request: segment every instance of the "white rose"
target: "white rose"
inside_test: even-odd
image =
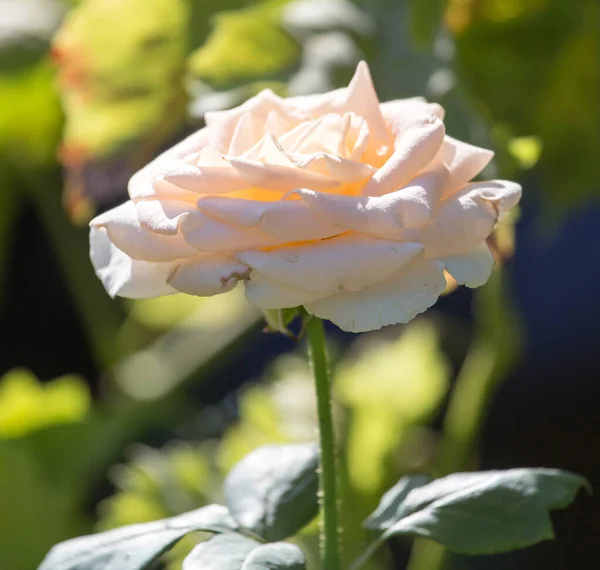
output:
[[[476,288],[487,281],[495,261],[485,241],[493,230],[499,215],[516,205],[522,192],[519,185],[508,181],[468,182],[488,164],[493,152],[466,144],[444,135],[443,108],[419,98],[379,103],[366,63],[360,63],[349,87],[324,94],[283,99],[267,90],[234,109],[206,114],[206,127],[169,150],[134,175],[129,184],[129,201],[91,221],[91,259],[109,294],[138,299],[180,292],[207,297],[228,291],[243,281],[248,301],[266,310],[302,306],[310,313],[332,321],[345,330],[358,332],[406,322],[432,305],[446,288],[445,270],[461,284]]]

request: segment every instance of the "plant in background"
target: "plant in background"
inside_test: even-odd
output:
[[[327,570],[340,570],[348,565],[344,557],[338,486],[341,466],[337,458],[323,317],[352,332],[376,330],[388,324],[406,323],[433,304],[446,287],[446,271],[460,284],[476,287],[488,281],[495,261],[487,243],[500,215],[514,207],[520,198],[521,186],[507,181],[470,182],[491,160],[492,153],[445,136],[442,107],[417,98],[379,104],[366,64],[361,63],[348,88],[320,95],[282,99],[267,89],[233,110],[207,114],[206,127],[162,155],[136,174],[129,183],[130,201],[92,220],[91,255],[96,272],[111,295],[140,298],[181,292],[205,297],[227,292],[244,282],[248,301],[269,312],[269,319],[285,328],[292,309],[302,319],[316,391],[319,446],[310,443],[263,446],[241,459],[224,482],[225,506],[212,505],[165,520],[126,527],[68,541],[52,549],[39,570],[111,568],[115,570],[144,569],[187,534],[197,531],[213,534],[183,559],[183,569],[304,568],[306,559],[300,547],[283,540],[296,534],[320,512],[321,566]],[[574,474],[549,469],[517,469],[476,473],[453,473],[436,480],[422,474],[405,477],[386,493],[363,525],[377,535],[373,543],[350,567],[359,568],[381,543],[394,536],[428,537],[458,553],[482,554],[519,548],[553,536],[548,510],[567,507],[586,480]],[[502,361],[502,354],[490,359],[491,371]],[[289,311],[277,320],[272,311]],[[374,366],[368,373],[382,374]]]

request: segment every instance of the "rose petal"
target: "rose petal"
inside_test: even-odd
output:
[[[450,176],[444,191],[444,197],[449,197],[464,186],[468,182],[483,170],[489,163],[494,155],[493,151],[471,145],[457,140],[446,135],[437,156],[433,161],[434,163],[438,161],[443,162],[449,170]]]
[[[174,263],[157,263],[135,260],[116,247],[111,241],[105,228],[92,227],[90,233],[90,257],[96,273],[111,297],[118,296],[137,299],[142,298],[156,297],[176,293],[174,289],[167,284],[167,280],[175,265]]]
[[[380,103],[380,110],[389,128],[399,124],[405,124],[411,120],[415,115],[427,114],[436,116],[443,121],[445,114],[443,107],[436,103],[429,103],[424,97],[414,97],[405,99],[395,100]]]
[[[179,220],[190,212],[195,210],[195,204],[186,201],[161,199],[148,199],[133,202],[140,225],[148,231],[169,236],[173,236],[177,234],[179,230]]]
[[[254,124],[255,133],[262,133],[268,117],[273,111],[278,112],[285,117],[296,118],[297,121],[309,119],[311,117],[306,113],[295,112],[294,106],[290,104],[289,100],[285,100],[276,95],[273,91],[265,89],[241,105],[229,110],[205,113],[205,121],[211,133],[211,144],[222,152],[226,153],[239,120],[245,113],[250,113]]]
[[[197,152],[209,144],[211,135],[209,129],[203,128],[189,136],[179,143],[160,155],[147,165],[131,177],[128,186],[129,197],[133,199],[159,196],[170,197],[176,199],[186,199],[188,192],[176,186],[167,184],[162,185],[158,192],[154,187],[154,178],[160,173],[162,165],[173,161],[177,161],[192,153]]]
[[[284,193],[297,188],[307,187],[322,191],[329,190],[339,186],[339,182],[331,178],[317,174],[292,166],[286,166],[275,164],[270,164],[230,157],[230,162],[240,175],[252,185],[265,189]]]
[[[299,290],[291,286],[266,278],[256,271],[251,271],[249,280],[245,282],[245,292],[247,300],[254,305],[264,309],[279,309],[297,307],[316,300],[323,294]]]
[[[230,143],[229,144],[227,154],[231,156],[239,156],[245,152],[253,146],[258,138],[254,128],[254,122],[250,113],[244,113],[240,118],[236,126]]]
[[[174,162],[165,162],[157,173],[153,183],[156,192],[161,190],[161,185],[167,187],[171,185],[189,192],[208,194],[222,194],[247,188],[252,185],[241,176],[231,163],[211,148],[207,147],[198,155],[197,164],[190,164],[184,161]]]
[[[375,283],[385,280],[420,255],[424,248],[419,244],[390,242],[362,236],[344,235],[314,244],[276,248],[269,251],[250,250],[239,252],[236,257],[268,280],[272,280],[295,289],[327,295],[342,290],[357,291]]]
[[[315,192],[311,190],[303,189],[296,190],[293,194],[298,196],[312,208],[320,217],[337,226],[381,238],[401,239],[404,229],[419,225],[431,219],[436,208],[445,182],[445,172],[441,170],[415,179],[410,186],[382,196],[362,196],[356,197]]]
[[[180,262],[169,277],[168,281],[169,285],[178,291],[189,294],[201,296],[211,296],[227,292],[236,287],[239,281],[248,277],[248,268],[235,259],[223,254],[214,254],[206,256],[201,256]]]
[[[481,286],[487,282],[492,272],[495,262],[494,257],[489,248],[486,242],[482,242],[463,255],[450,256],[440,259],[445,263],[447,271],[454,277],[458,284],[467,286],[473,288]]]
[[[485,182],[468,184],[460,191],[441,202],[431,225],[425,228],[408,230],[403,238],[422,243],[426,246],[426,254],[430,257],[441,257],[451,255],[461,255],[483,241],[491,234],[497,221],[499,212],[506,211],[516,205],[521,195],[521,188],[517,183],[496,180]]]
[[[283,241],[306,241],[331,237],[342,232],[342,229],[324,220],[305,203],[298,200],[284,200],[268,202],[213,196],[203,198],[198,201],[198,209],[213,218],[235,226],[258,227],[271,236]]]
[[[391,138],[380,110],[379,100],[375,90],[368,65],[365,61],[361,61],[357,66],[355,73],[343,95],[340,102],[340,106],[343,111],[349,112],[353,112],[357,115],[364,118],[368,124],[370,133],[379,144],[386,146],[391,145]]]
[[[281,244],[282,240],[266,233],[259,227],[246,227],[227,223],[214,218],[197,209],[181,218],[179,227],[185,241],[200,251],[209,252],[233,252],[241,249],[270,247]]]
[[[98,216],[90,222],[91,226],[97,228],[105,228],[109,239],[114,243],[116,247],[134,259],[155,262],[168,262],[176,259],[195,255],[198,251],[186,243],[180,235],[164,235],[152,232],[141,226],[139,222],[135,205],[129,201]]]
[[[379,329],[383,326],[407,322],[434,304],[445,288],[444,265],[441,261],[434,259],[425,259],[415,261],[383,282],[356,292],[343,291],[305,305],[306,310],[315,316],[332,321],[342,329],[351,332],[361,332]]]
[[[423,115],[415,119],[405,128],[401,129],[396,137],[394,145],[394,153],[365,186],[363,190],[363,195],[374,196],[380,196],[395,191],[406,184],[431,162],[436,155],[444,139],[444,125],[441,120],[432,115]]]

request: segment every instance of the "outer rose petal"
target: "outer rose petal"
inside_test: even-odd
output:
[[[330,320],[344,330],[351,332],[361,332],[379,329],[383,326],[407,322],[434,304],[445,288],[444,265],[441,261],[433,259],[424,259],[415,261],[385,281],[356,292],[340,292],[312,303],[305,304],[306,310],[317,317]]]
[[[482,148],[465,143],[448,136],[446,136],[437,156],[434,158],[433,162],[440,161],[444,163],[448,169],[450,174],[448,182],[444,190],[444,197],[448,197],[452,195],[483,170],[489,163],[494,155],[493,151]]]
[[[122,251],[134,259],[153,262],[168,262],[176,259],[195,255],[198,251],[186,243],[180,235],[164,235],[152,232],[141,226],[137,216],[137,212],[134,204],[129,201],[96,217],[89,223],[94,228],[105,228],[109,239]]]
[[[416,115],[428,114],[436,116],[443,121],[445,112],[442,106],[436,103],[429,103],[424,97],[414,97],[405,99],[388,101],[380,104],[381,113],[389,128],[398,122],[405,123],[409,121]]]
[[[245,282],[245,294],[248,301],[254,305],[264,309],[278,309],[296,307],[316,300],[323,296],[321,293],[317,293],[306,291],[302,291],[291,286],[266,278],[256,271],[250,273],[249,280]]]
[[[227,223],[214,218],[200,211],[196,210],[187,214],[180,222],[180,230],[186,242],[200,251],[209,252],[230,252],[247,248],[260,248],[281,245],[283,241],[262,231],[259,227],[245,227]]]
[[[445,264],[447,270],[458,283],[473,288],[481,286],[487,282],[491,275],[495,262],[494,257],[489,248],[486,242],[482,242],[463,255],[449,256],[441,259]]]
[[[306,204],[299,200],[283,200],[267,202],[214,196],[203,198],[198,201],[198,209],[213,218],[232,225],[247,227],[257,227],[267,234],[283,241],[304,241],[327,238],[340,234],[343,230],[320,217]]]
[[[162,164],[180,159],[203,148],[209,144],[211,135],[209,129],[203,128],[188,137],[157,157],[151,162],[131,177],[128,186],[128,190],[130,198],[134,199],[142,197],[153,197],[158,195],[167,196],[177,199],[185,199],[187,192],[175,186],[165,184],[158,191],[154,187],[154,179],[160,171]]]
[[[463,254],[487,238],[493,230],[500,212],[506,211],[515,206],[521,196],[521,188],[517,183],[495,180],[486,182],[468,184],[462,190],[451,197],[442,201],[430,226],[421,229],[406,230],[404,238],[422,243],[426,246],[426,256],[431,257],[440,257]]]
[[[237,286],[239,280],[246,278],[248,274],[248,268],[236,260],[224,254],[214,254],[189,259],[179,263],[170,276],[168,280],[169,285],[178,291],[189,294],[201,296],[212,296],[230,291]]]
[[[116,247],[110,240],[105,229],[92,227],[90,233],[90,257],[96,273],[111,297],[118,296],[132,298],[146,298],[174,294],[175,290],[167,284],[167,280],[174,267],[175,263],[157,263],[135,260]]]
[[[428,173],[413,180],[411,185],[381,196],[362,196],[356,197],[315,192],[307,189],[299,189],[294,192],[320,216],[331,223],[342,228],[381,238],[396,239],[403,237],[405,228],[417,227],[433,218],[445,183],[447,171],[441,170],[436,172]],[[405,241],[420,241],[409,239]]]
[[[239,252],[236,257],[268,280],[299,290],[317,293],[323,296],[342,290],[357,291],[386,279],[404,267],[421,254],[424,248],[418,243],[401,243],[379,240],[365,236],[344,235],[314,244],[276,248],[270,251],[251,250]]]

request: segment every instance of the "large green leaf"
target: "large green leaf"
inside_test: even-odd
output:
[[[174,517],[154,522],[132,525],[113,530],[69,540],[54,546],[37,570],[141,570],[145,568],[187,534],[194,531],[202,531],[216,533],[233,531],[236,527],[226,508],[219,505],[211,505]]]
[[[262,545],[258,542],[239,535],[220,535],[198,545],[194,549],[183,562],[183,570],[302,570],[305,566],[305,558],[301,550],[293,544],[280,542]]]
[[[232,515],[241,526],[251,530],[271,542],[283,539],[295,533],[307,524],[316,516],[318,508],[317,498],[318,480],[317,474],[318,452],[316,444],[267,445],[255,450],[239,462],[230,473],[225,481],[224,490],[227,504]]]
[[[397,520],[388,526],[377,542],[381,542],[393,536],[404,535],[415,535],[430,538],[459,553],[476,554],[487,554],[508,551],[531,545],[554,536],[549,511],[564,508],[570,504],[581,487],[587,484],[581,476],[562,471],[547,469],[513,469],[509,470],[474,473],[457,473],[416,488],[408,493],[397,509]]]
[[[244,81],[268,77],[292,66],[300,57],[300,47],[294,40],[281,26],[281,12],[286,0],[269,0],[242,10],[223,12],[216,15],[214,21],[214,29],[205,43],[191,56],[189,64],[193,75],[219,88],[229,87]]]

